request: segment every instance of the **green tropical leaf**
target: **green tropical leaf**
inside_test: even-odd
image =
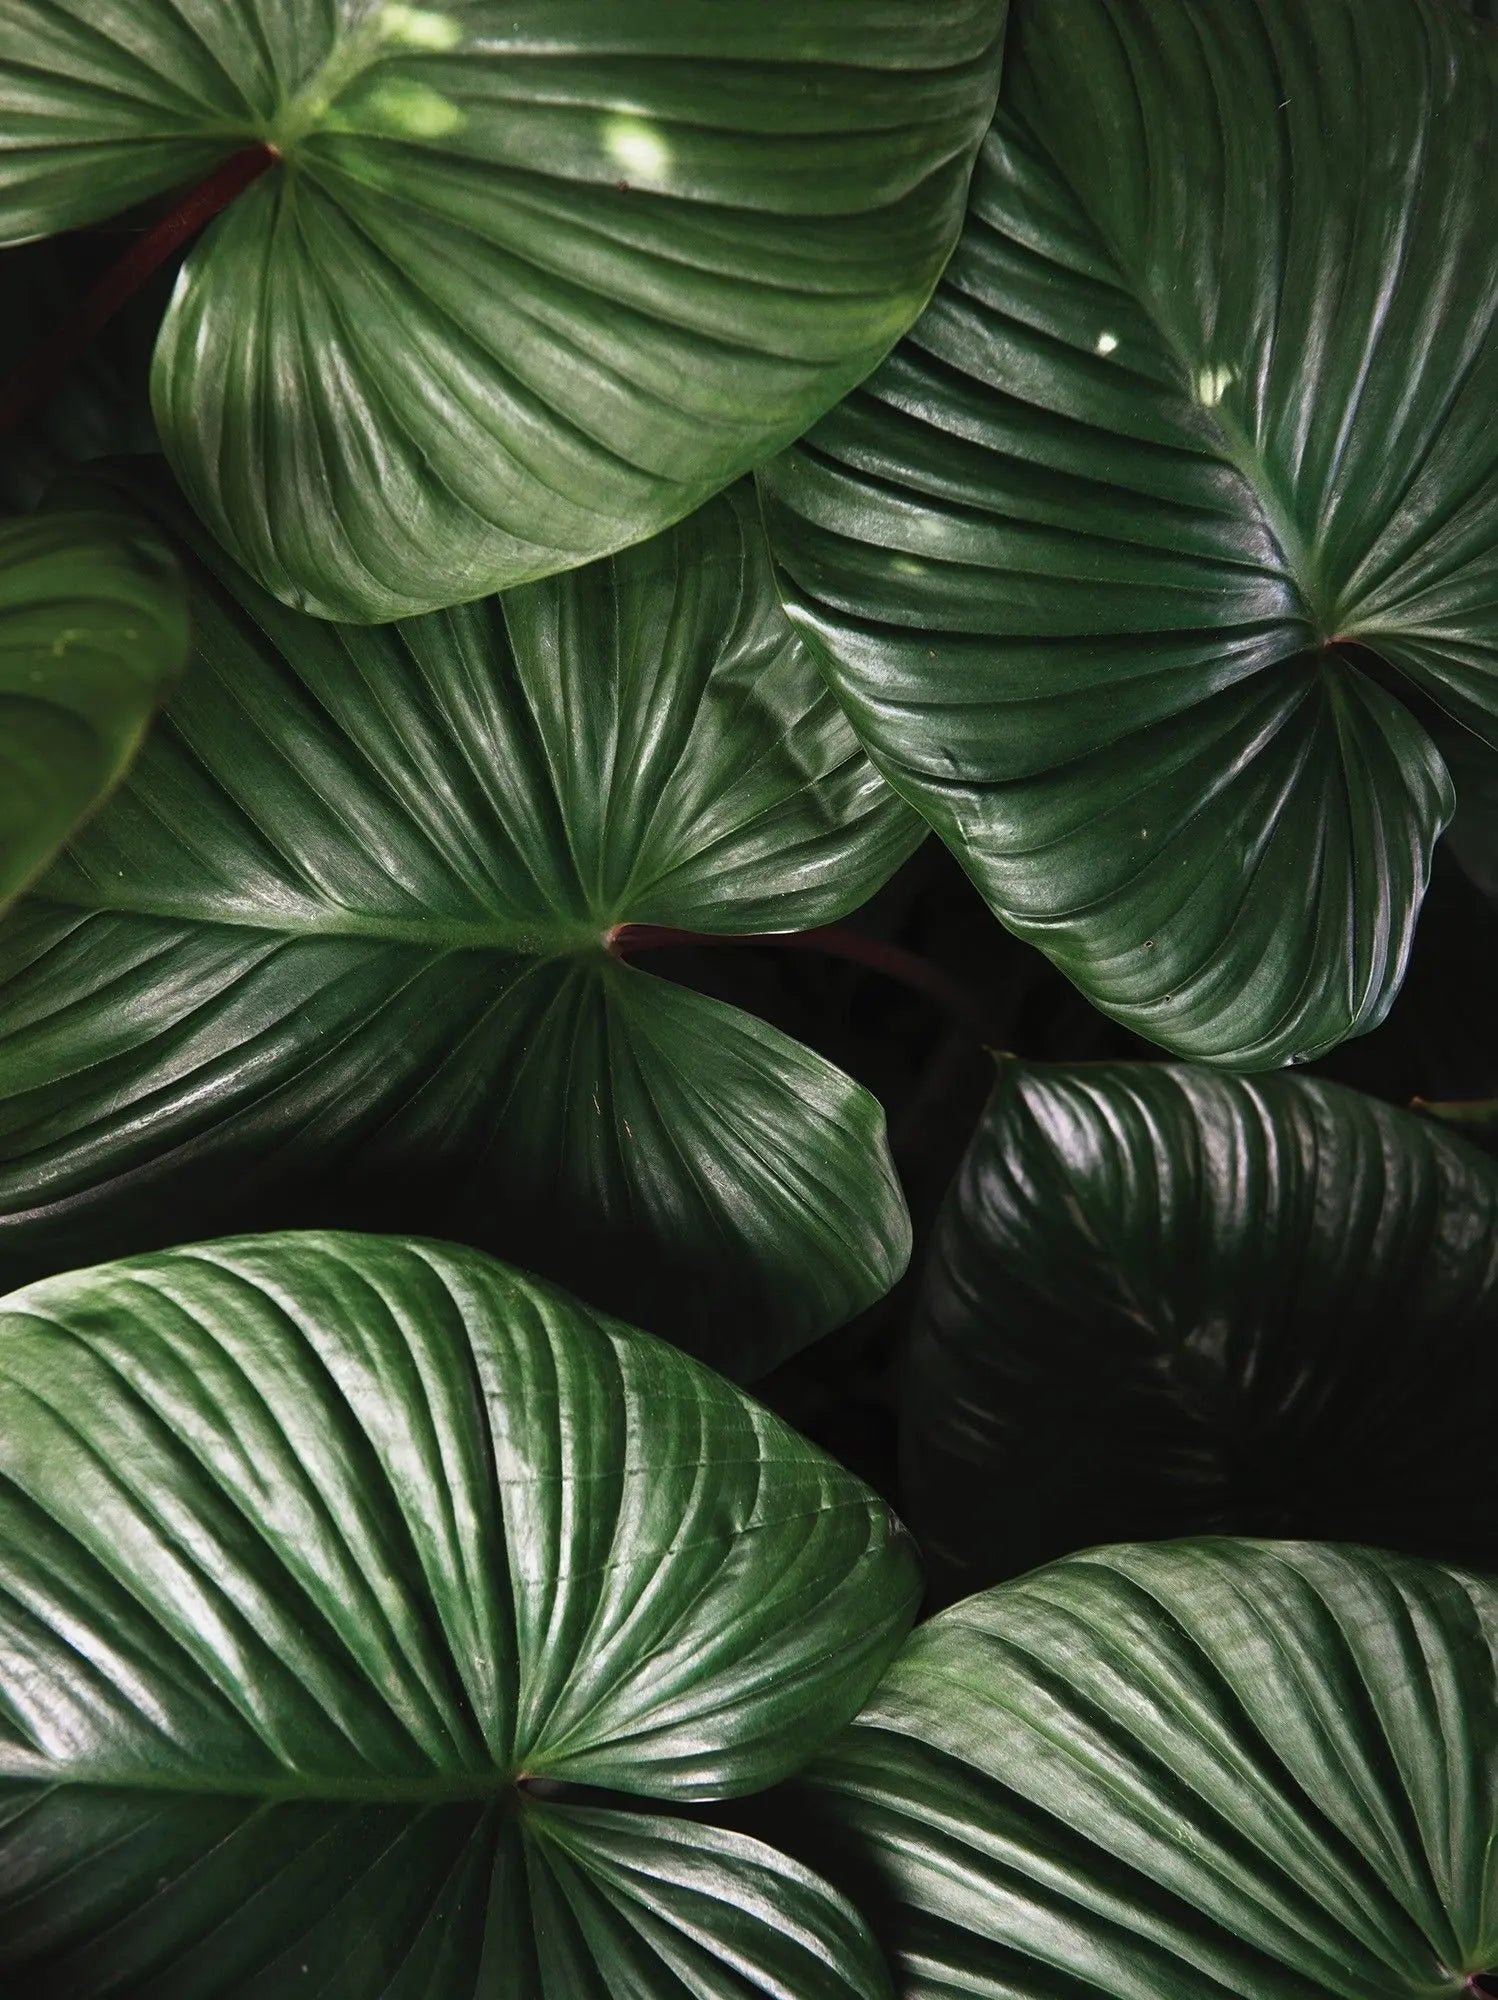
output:
[[[1411,1559],[1307,1544],[1199,1541],[1082,1555],[967,1601],[919,1628],[855,1725],[816,1769],[808,1789],[885,1928],[906,2000],[1430,2000],[1491,1990],[1475,1982],[1498,1963],[1498,1583]]]
[[[539,1804],[321,1805],[35,1787],[0,1788],[0,1968],[37,2000],[268,2000],[303,1991],[333,2000],[661,2000],[889,2000],[888,1970],[861,1917],[823,1881],[772,1848],[737,1834],[641,1813]]]
[[[627,921],[740,934],[818,924],[857,906],[903,858],[923,829],[875,775],[779,610],[752,498],[735,492],[649,545],[494,600],[387,628],[338,628],[280,607],[198,536],[180,543],[192,586],[197,663],[125,789],[0,930],[0,1267],[10,1280],[255,1222],[384,1220],[495,1247],[692,1346],[748,1377],[883,1295],[909,1257],[909,1224],[874,1099],[826,1062],[762,1023],[619,962],[607,945]]]
[[[811,1875],[752,1840],[658,1816],[576,1806],[566,1784],[606,1785],[655,1802],[722,1798],[783,1778],[853,1715],[907,1630],[920,1590],[913,1549],[879,1498],[739,1392],[671,1349],[467,1250],[399,1239],[326,1234],[228,1240],[53,1278],[0,1301],[0,1961],[22,1992],[153,1995],[277,1993],[657,2000],[876,1996],[886,1989],[878,1957],[853,1912]]]
[[[96,512],[65,511],[0,522],[0,907],[28,884],[47,864],[72,832],[122,778],[189,649],[185,592],[173,561],[156,537],[143,528]]]
[[[1498,1569],[1498,1497],[1469,1473],[1485,1452],[1498,1392],[1498,1165],[1430,1122],[1336,1085],[1293,1076],[1240,1080],[1170,1065],[1031,1066],[1008,1060],[938,1223],[910,1349],[902,1414],[908,1509],[945,1596],[957,1596],[1093,1543],[1211,1533],[1287,1535],[1387,1545]]]
[[[1004,923],[1037,944],[1108,1014],[1180,1053],[1245,1068],[1302,1060],[1378,1023],[1396,994],[1452,788],[1439,754],[1397,690],[1419,691],[1490,744],[1498,743],[1498,235],[1493,229],[1498,74],[1488,33],[1439,0],[1017,0],[999,114],[979,156],[965,231],[929,310],[884,368],[766,475],[771,527],[795,610],[876,762],[951,845]]]
[[[189,256],[162,330],[152,394],[165,448],[193,501],[229,549],[278,597],[329,617],[381,621],[471,599],[596,557],[669,524],[795,436],[873,368],[922,308],[959,230],[970,165],[997,92],[1004,0],[765,0],[730,14],[695,0],[639,0],[603,8],[573,0],[450,0],[432,7],[349,0],[184,8],[175,0],[0,0],[0,85],[9,109],[0,165],[0,241],[67,229],[203,173],[245,144],[269,143],[277,164],[223,214]]]

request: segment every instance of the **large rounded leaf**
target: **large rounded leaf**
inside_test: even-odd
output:
[[[184,589],[172,558],[152,533],[99,513],[66,511],[0,523],[0,906],[44,868],[77,825],[120,780],[144,738],[151,717],[188,653],[188,624]]]
[[[465,600],[590,559],[666,525],[795,436],[874,366],[922,308],[958,231],[972,156],[994,102],[1004,13],[1003,0],[765,0],[729,10],[697,0],[450,0],[434,7],[336,0],[183,6],[171,0],[0,0],[0,86],[9,107],[0,164],[0,240],[74,226],[200,172],[244,143],[270,143],[279,161],[212,229],[186,263],[158,348],[153,396],[165,446],[193,500],[230,549],[279,597],[328,616],[376,621]]]
[[[217,554],[190,553],[198,663],[126,789],[0,931],[0,1264],[12,1279],[258,1220],[389,1220],[501,1248],[749,1375],[872,1302],[904,1268],[910,1229],[873,1098],[775,1029],[619,963],[606,948],[614,928],[631,920],[746,933],[824,921],[860,903],[909,851],[921,825],[878,780],[779,611],[752,502],[734,494],[649,545],[559,579],[391,629],[338,629],[276,605]]]
[[[881,1990],[876,1959],[851,1912],[803,1870],[737,1836],[529,1797],[521,1780],[602,1784],[655,1800],[717,1798],[789,1773],[856,1711],[908,1626],[920,1588],[911,1547],[876,1496],[724,1382],[675,1352],[468,1251],[404,1240],[326,1234],[229,1240],[48,1280],[0,1303],[0,1963],[71,1993],[268,1993],[296,1967],[340,1994],[619,1996],[867,1995]]]
[[[1412,1560],[1303,1544],[1204,1542],[1085,1555],[968,1601],[918,1629],[862,1716],[814,1775],[815,1801],[837,1831],[898,1956],[897,1987],[908,2000],[1310,2000],[1434,2000],[1485,1991],[1473,1979],[1498,1967],[1498,1583]]]
[[[1017,0],[1001,109],[979,159],[965,232],[931,307],[887,366],[769,474],[773,529],[798,613],[874,757],[947,839],[1005,923],[1040,946],[1100,1006],[1135,1030],[1185,1054],[1250,1068],[1303,1059],[1379,1022],[1397,990],[1452,786],[1428,735],[1390,686],[1411,685],[1491,742],[1498,741],[1498,232],[1493,229],[1498,72],[1485,31],[1438,0]]]
[[[1498,1390],[1498,1165],[1425,1120],[1321,1081],[1279,1075],[1250,1082],[1167,1065],[1034,1068],[1004,1059],[994,1095],[941,1215],[911,1346],[902,1415],[911,1516],[947,1594],[959,1594],[1091,1543],[1211,1532],[1286,1534],[1373,1542],[1498,1568],[1498,1493],[1471,1473],[1487,1451]]]

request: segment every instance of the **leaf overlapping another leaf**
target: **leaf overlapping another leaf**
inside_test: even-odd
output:
[[[1412,689],[1491,745],[1498,741],[1498,431],[1498,241],[1492,229],[1497,75],[1481,30],[1439,0],[1161,0],[1020,0],[999,111],[979,157],[964,232],[930,307],[884,368],[763,475],[792,606],[877,763],[951,845],[1004,923],[1043,948],[1095,1003],[1133,1029],[1186,1055],[1248,1069],[1308,1058],[1381,1021],[1401,980],[1436,838],[1452,812],[1452,785],[1427,731],[1386,683]]]
[[[897,1989],[910,2000],[1283,2000],[1455,2000],[1498,1964],[1493,1862],[1498,1848],[1498,1588],[1491,1579],[1401,1557],[1305,1544],[1204,1541],[1091,1552],[965,1601],[919,1628],[853,1727],[814,1770],[799,1803],[820,1816],[896,1958]]]
[[[0,158],[0,241],[71,228],[192,178],[257,140],[275,148],[278,164],[220,218],[188,257],[158,345],[152,397],[166,450],[194,503],[232,553],[278,597],[329,617],[379,621],[469,600],[596,557],[669,525],[800,432],[878,362],[923,305],[956,236],[970,164],[996,92],[1004,7],[992,0],[772,0],[733,14],[689,0],[644,0],[603,8],[573,0],[450,0],[434,7],[339,0],[289,7],[267,0],[185,9],[167,0],[7,0],[0,8],[0,78],[11,114]]]
[[[888,1983],[855,1913],[815,1877],[758,1842],[716,1829],[525,1795],[523,1777],[603,1784],[655,1801],[722,1797],[783,1777],[853,1713],[908,1626],[920,1587],[912,1550],[877,1497],[725,1383],[676,1353],[472,1252],[396,1239],[295,1234],[201,1246],[45,1281],[0,1303],[0,1965],[29,1992],[99,1996],[267,1995],[312,1978],[327,1995],[546,1995],[879,2000]]]
[[[864,899],[912,849],[921,825],[879,781],[778,610],[753,501],[735,493],[643,549],[488,602],[388,628],[336,628],[283,608],[259,591],[158,495],[191,569],[197,660],[128,786],[0,930],[0,1266],[12,1280],[229,1226],[379,1217],[500,1248],[750,1376],[883,1294],[908,1258],[909,1224],[873,1098],[822,1060],[767,1026],[618,962],[606,948],[615,928],[633,920],[746,933],[829,921]]]

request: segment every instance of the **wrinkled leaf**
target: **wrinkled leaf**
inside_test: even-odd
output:
[[[1413,1560],[1301,1543],[1190,1542],[1081,1556],[964,1602],[917,1630],[864,1713],[816,1771],[810,1788],[897,1955],[897,1990],[911,2000],[1275,2000],[1432,2000],[1482,1991],[1468,1977],[1498,1968],[1498,1584]]]
[[[1472,1471],[1486,1456],[1498,1386],[1498,1167],[1427,1121],[1333,1084],[1282,1075],[1244,1081],[1170,1065],[1029,1066],[1004,1059],[994,1095],[943,1210],[926,1275],[901,1404],[910,1515],[949,1597],[1094,1543],[1209,1533],[1292,1535],[1388,1544],[1488,1567],[1498,1566],[1498,1494]]]
[[[11,1280],[246,1223],[381,1219],[498,1248],[750,1376],[887,1291],[909,1256],[909,1226],[874,1099],[844,1075],[768,1026],[619,962],[606,947],[616,926],[635,921],[745,933],[825,922],[861,902],[908,853],[921,825],[878,780],[779,611],[751,499],[733,494],[644,548],[498,599],[389,628],[336,628],[276,605],[207,545],[183,546],[193,591],[197,662],[127,787],[0,930],[0,1264]]]
[[[271,1993],[316,1970],[310,1991],[458,1996],[842,1996],[883,1991],[877,1957],[852,1912],[806,1872],[739,1835],[527,1796],[520,1778],[602,1784],[655,1800],[723,1797],[782,1778],[852,1715],[908,1627],[920,1586],[911,1547],[876,1496],[731,1387],[676,1352],[469,1251],[396,1239],[321,1234],[224,1241],[47,1280],[0,1303],[0,1965],[50,1994]]]
[[[229,549],[279,598],[331,617],[378,621],[471,599],[598,556],[669,524],[795,436],[874,366],[922,308],[959,229],[971,159],[995,99],[1003,0],[768,0],[729,12],[691,0],[640,0],[606,8],[571,0],[451,0],[429,7],[332,0],[180,6],[177,0],[2,0],[0,82],[9,110],[0,161],[0,240],[70,228],[203,173],[246,144],[269,142],[280,157],[190,252],[162,331],[152,394],[165,448],[195,504]]]
[[[51,859],[68,836],[120,780],[140,746],[152,717],[188,652],[188,623],[182,582],[166,549],[144,528],[96,513],[71,511],[0,522],[0,906],[26,886]]]
[[[1498,236],[1493,229],[1498,72],[1487,37],[1442,0],[1019,0],[999,113],[979,158],[965,231],[929,310],[883,369],[767,474],[771,525],[794,608],[875,760],[951,845],[998,914],[1126,1026],[1187,1055],[1251,1069],[1307,1058],[1382,1020],[1401,980],[1436,838],[1453,807],[1443,760],[1396,689],[1419,691],[1490,744],[1498,741]]]

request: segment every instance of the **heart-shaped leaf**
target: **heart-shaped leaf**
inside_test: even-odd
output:
[[[1181,1053],[1252,1068],[1305,1058],[1379,1022],[1397,990],[1451,787],[1439,754],[1391,686],[1412,685],[1491,743],[1498,742],[1498,252],[1497,75],[1489,34],[1440,0],[1017,0],[1000,111],[979,158],[965,231],[932,305],[883,370],[768,473],[772,530],[800,618],[874,758],[947,840],[1005,923],[1037,944],[1108,1014]]]
[[[1405,1558],[1299,1543],[1191,1542],[1084,1555],[969,1600],[918,1629],[857,1723],[814,1773],[810,1790],[886,1928],[905,2000],[1435,2000],[1486,1991],[1475,1979],[1498,1967],[1498,1583]]]
[[[487,602],[389,628],[338,628],[279,607],[199,537],[181,544],[193,594],[197,663],[125,789],[0,930],[0,1264],[11,1280],[254,1222],[379,1221],[479,1240],[689,1344],[746,1378],[882,1296],[906,1264],[910,1227],[872,1097],[773,1028],[619,962],[606,947],[630,921],[745,933],[826,921],[861,902],[911,849],[921,824],[878,780],[779,610],[752,498],[733,494],[648,546]]]
[[[1034,1068],[1003,1059],[994,1096],[942,1212],[913,1337],[902,1409],[910,1514],[947,1596],[964,1592],[1096,1542],[1218,1532],[1298,1535],[1396,1545],[1481,1566],[1498,1566],[1498,1495],[1472,1472],[1486,1454],[1498,1392],[1498,1165],[1428,1122],[1333,1084],[1283,1075],[1245,1081],[1169,1065]]]
[[[122,778],[144,737],[152,716],[186,657],[189,637],[185,592],[172,559],[156,537],[138,526],[95,512],[63,511],[0,522],[0,906],[43,870],[76,826]]]
[[[687,0],[597,6],[572,0],[448,0],[432,7],[349,0],[184,7],[165,0],[0,0],[0,75],[9,135],[0,158],[0,241],[68,228],[170,187],[259,140],[280,156],[189,255],[158,346],[153,396],[164,445],[193,501],[232,552],[278,597],[327,616],[378,621],[470,599],[598,556],[670,523],[794,437],[873,367],[921,310],[959,229],[968,173],[996,92],[1004,0],[765,0],[732,11]]]
[[[718,1799],[782,1778],[854,1714],[908,1627],[920,1589],[912,1547],[876,1496],[734,1389],[676,1352],[466,1250],[398,1239],[329,1235],[239,1239],[45,1280],[0,1305],[0,1962],[33,1993],[267,1994],[300,1985],[326,1994],[625,1998],[880,1994],[879,1960],[853,1913],[805,1870],[740,1835],[529,1796],[527,1782],[604,1784],[650,1800]]]

